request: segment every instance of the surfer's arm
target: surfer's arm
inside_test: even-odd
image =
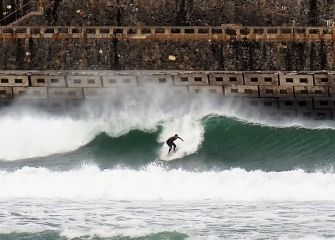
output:
[[[182,138],[178,137],[180,140],[184,141]]]

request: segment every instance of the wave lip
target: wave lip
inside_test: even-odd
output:
[[[278,172],[248,171],[240,169],[235,169],[218,172],[189,172],[181,170],[172,170],[168,171],[156,166],[152,166],[140,171],[125,169],[101,170],[95,166],[85,166],[80,169],[66,172],[56,172],[43,168],[37,168],[25,167],[14,172],[0,171],[0,182],[1,200],[21,198],[44,199],[88,200],[95,199],[118,200],[160,200],[183,201],[213,200],[224,201],[335,201],[335,173],[307,173],[301,170],[297,170],[285,172]]]

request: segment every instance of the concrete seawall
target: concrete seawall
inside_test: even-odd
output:
[[[226,99],[234,103],[238,102],[242,104],[246,111],[261,110],[262,114],[277,117],[281,116],[288,117],[299,117],[307,119],[335,119],[335,72],[258,72],[180,71],[1,71],[0,76],[0,105],[3,109],[17,101],[18,105],[28,104],[46,109],[50,111],[62,111],[78,105],[85,100],[86,101],[102,99],[106,97],[117,97],[118,92],[123,88],[122,94],[132,94],[132,90],[138,92],[146,88],[149,84],[171,88],[171,97],[179,93],[187,94],[192,96],[205,94]]]

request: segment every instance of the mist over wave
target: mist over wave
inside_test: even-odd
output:
[[[180,169],[169,170],[156,166],[150,166],[142,170],[118,169],[109,169],[101,170],[95,166],[84,166],[80,169],[64,172],[57,172],[42,168],[35,168],[25,167],[14,172],[0,171],[0,178],[1,200],[16,199],[44,198],[78,200],[106,199],[111,200],[203,200],[207,199],[225,201],[335,201],[335,173],[307,173],[301,170],[282,172],[247,171],[240,169],[234,169],[216,172],[188,172]]]

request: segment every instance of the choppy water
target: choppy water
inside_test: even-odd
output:
[[[333,170],[335,151],[335,126],[333,122],[270,121],[254,114],[246,116],[236,104],[219,102],[215,99],[167,99],[160,94],[156,94],[135,96],[123,99],[110,99],[96,111],[87,106],[74,116],[61,115],[57,116],[29,110],[22,111],[14,107],[2,112],[0,119],[0,239],[209,239],[335,239],[335,175]],[[186,141],[177,143],[179,150],[175,155],[168,156],[164,141],[176,132]]]

